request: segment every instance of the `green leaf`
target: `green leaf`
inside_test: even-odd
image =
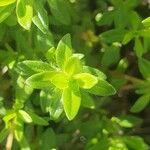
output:
[[[143,25],[146,27],[150,27],[150,17],[148,17],[142,21]]]
[[[7,114],[3,117],[4,123],[5,121],[6,128],[9,127],[9,121],[15,118],[16,116],[16,112],[13,110],[8,111]]]
[[[49,110],[51,99],[51,94],[46,92],[42,90],[41,89],[40,96],[40,105],[43,112],[48,112]]]
[[[17,0],[0,0],[0,7],[3,6],[9,5],[15,2]]]
[[[83,66],[84,73],[85,72],[89,73],[95,76],[97,76],[98,79],[104,79],[105,80],[107,78],[105,74],[101,71],[95,68],[94,68],[87,66]]]
[[[142,120],[142,119],[139,118],[131,115],[123,115],[125,116],[116,117],[112,117],[111,120],[119,124],[120,126],[128,128],[131,128],[137,125],[141,124]]]
[[[7,128],[3,128],[0,133],[0,143],[6,138],[9,132]]]
[[[32,19],[33,22],[45,35],[48,29],[47,28],[47,27],[44,26],[41,21],[39,17],[38,16],[34,16]]]
[[[29,123],[33,122],[31,117],[28,113],[23,110],[19,110],[18,112],[19,116],[24,122]]]
[[[143,58],[140,58],[138,61],[138,63],[139,69],[142,75],[145,79],[150,80],[150,69],[147,68],[150,68],[150,61],[147,60]]]
[[[42,132],[42,135],[40,137],[40,142],[39,149],[48,150],[55,150],[54,147],[56,147],[56,135],[52,128],[49,128],[45,130],[43,134]]]
[[[85,89],[89,89],[93,87],[93,86],[97,84],[98,80],[99,79],[95,76],[88,73],[79,73],[81,74],[77,74],[73,77],[78,81],[80,87]]]
[[[120,51],[119,47],[113,46],[108,47],[106,48],[102,57],[102,61],[101,62],[104,67],[108,67],[112,65],[117,63],[119,61],[120,57]]]
[[[81,102],[82,106],[92,109],[96,108],[95,107],[95,104],[93,99],[94,98],[90,96],[92,95],[88,94],[90,93],[84,92],[82,89],[81,93],[81,97],[82,101]]]
[[[114,15],[114,11],[107,11],[109,12],[104,12],[101,17],[97,24],[100,26],[107,25],[111,25],[113,21]]]
[[[35,0],[34,5],[35,5],[35,9],[37,14],[32,18],[33,23],[34,23],[45,35],[48,30],[48,17],[46,16],[48,16],[45,10],[44,9],[43,5],[45,5],[41,2],[43,1]]]
[[[150,36],[150,29],[143,29],[145,30],[140,30],[138,31],[138,35],[144,37],[144,38],[147,37],[149,38]]]
[[[65,66],[65,72],[66,72],[70,75],[76,74],[81,72],[82,70],[82,65],[80,61],[77,57],[71,56],[73,57],[70,57]]]
[[[108,96],[113,95],[117,92],[116,91],[113,86],[106,81],[104,80],[99,80],[97,84],[95,86],[88,90],[89,93],[96,95],[103,96]]]
[[[61,99],[62,92],[58,90],[55,89],[55,91],[53,91],[53,93],[51,97],[49,108],[49,112],[50,116],[51,119],[57,121],[60,117],[63,111],[63,107]]]
[[[133,31],[130,31],[126,33],[123,39],[122,44],[125,45],[131,41],[134,37],[135,35]]]
[[[148,150],[149,148],[149,147],[144,141],[141,137],[135,136],[127,136],[122,138],[125,143],[129,149],[138,150]]]
[[[128,12],[130,13],[129,18],[130,19],[129,22],[130,22],[132,27],[134,30],[132,31],[136,31],[135,32],[139,29],[141,25],[141,20],[142,22],[141,18],[137,12],[132,10],[133,11]]]
[[[15,132],[15,137],[18,142],[20,146],[21,150],[31,150],[31,149],[24,135],[24,124],[22,120],[18,117],[15,119],[15,130],[14,134]]]
[[[77,83],[76,82],[72,82],[71,85],[71,87],[67,87],[69,88],[64,89],[62,97],[63,104],[64,110],[68,119],[70,120],[75,119],[73,118],[77,115],[81,102],[81,100],[79,88]]]
[[[48,122],[46,120],[39,116],[34,113],[30,112],[28,112],[28,113],[32,119],[32,122],[35,124],[43,126],[47,126],[48,124]]]
[[[15,99],[16,97],[15,103],[13,107],[15,109],[21,109],[24,105],[24,104],[28,98],[29,98],[33,91],[33,90],[30,86],[25,84],[25,79],[23,79],[20,75],[17,80],[17,84],[15,90]]]
[[[7,17],[11,15],[13,10],[14,10],[15,6],[13,5],[8,5],[10,6],[0,7],[0,23],[4,21]]]
[[[50,71],[54,70],[48,63],[40,61],[36,61],[32,60],[34,61],[30,60],[28,60],[18,63],[18,68],[19,68],[22,73],[23,71],[23,74],[32,75],[36,73],[40,73],[44,71]]]
[[[68,25],[71,23],[71,18],[70,13],[68,8],[69,6],[68,7],[68,2],[65,0],[61,1],[63,0],[48,0],[48,3],[50,7],[52,15],[54,16],[56,20],[58,20],[61,24]]]
[[[135,42],[134,49],[136,53],[137,56],[140,57],[141,57],[144,52],[143,46],[141,40],[139,38],[135,38]]]
[[[17,0],[16,12],[18,21],[19,23],[24,29],[29,30],[31,27],[32,20],[33,14],[33,9],[32,4],[30,0]]]
[[[69,87],[68,86],[69,79],[67,75],[65,73],[61,72],[56,74],[52,77],[51,81],[53,85],[54,84],[57,88],[62,89]]]
[[[113,29],[108,31],[107,31],[103,33],[100,35],[100,39],[104,42],[109,43],[117,42],[121,42],[123,39],[126,32],[125,30],[121,29]]]
[[[146,94],[144,95],[137,99],[137,100],[133,106],[131,107],[130,111],[136,113],[141,111],[149,104],[150,100],[150,95],[148,94]]]
[[[56,61],[59,66],[59,67],[64,68],[65,64],[70,57],[71,57],[72,53],[71,39],[70,34],[67,34],[64,36],[63,37],[58,44],[56,51]]]
[[[60,74],[60,72],[54,71],[45,71],[45,72],[34,74],[36,75],[33,75],[26,80],[26,84],[30,85],[32,88],[41,89],[48,87],[52,87],[53,86],[52,83],[51,79],[58,74]]]

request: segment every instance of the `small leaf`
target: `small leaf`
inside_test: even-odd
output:
[[[144,37],[144,38],[148,37],[149,39],[150,35],[150,29],[143,29],[145,30],[140,30],[138,31],[138,35]]]
[[[121,42],[123,39],[126,32],[125,30],[119,29],[114,29],[107,31],[101,34],[100,37],[101,40],[107,43],[117,42]]]
[[[56,71],[46,71],[44,72],[35,74],[30,77],[26,80],[26,84],[30,85],[32,88],[41,89],[48,87],[52,87],[53,86],[51,80],[55,75],[59,74],[60,73]]]
[[[58,44],[56,51],[56,61],[59,66],[59,67],[64,68],[64,66],[65,64],[72,54],[72,52],[71,39],[70,34],[67,34],[64,36],[63,37]]]
[[[141,111],[149,104],[150,100],[150,95],[148,94],[146,94],[142,96],[138,99],[137,100],[133,106],[132,106],[130,111],[134,113],[140,112]]]
[[[55,133],[52,128],[49,128],[45,130],[43,134],[42,132],[42,134],[39,138],[40,143],[39,144],[39,149],[48,150],[56,150],[54,148],[56,145],[57,138]]]
[[[122,139],[126,145],[127,145],[129,149],[138,150],[148,150],[149,148],[149,147],[144,141],[141,137],[137,136],[126,136],[122,138]]]
[[[43,25],[39,17],[38,16],[34,16],[32,19],[33,22],[45,35],[48,29],[45,27]]]
[[[141,124],[142,120],[142,119],[139,118],[131,115],[126,115],[124,116],[116,117],[112,117],[112,119],[111,120],[119,124],[120,126],[128,128],[131,128],[137,125]]]
[[[81,74],[77,74],[73,77],[78,81],[80,87],[85,89],[89,89],[93,87],[93,86],[97,84],[98,80],[97,77],[88,73],[79,73]]]
[[[143,23],[145,27],[150,27],[150,17],[148,17],[141,22]]]
[[[29,30],[31,26],[33,14],[33,8],[31,3],[30,0],[17,0],[16,12],[19,24],[24,28],[24,29]]]
[[[104,96],[114,95],[116,92],[116,91],[113,86],[106,81],[104,80],[99,80],[97,84],[95,86],[88,90],[88,92],[95,95]]]
[[[0,23],[4,21],[5,19],[11,15],[13,10],[14,10],[15,6],[16,5],[8,5],[10,6],[0,7]]]
[[[0,0],[0,7],[3,6],[9,5],[15,2],[17,0]]]
[[[139,38],[135,38],[135,42],[134,49],[136,53],[137,56],[140,57],[141,57],[144,52],[143,46],[141,40]]]
[[[19,144],[21,149],[24,150],[31,150],[31,149],[25,137],[24,136],[24,124],[22,120],[18,117],[15,119],[15,130],[14,134],[15,132],[15,137]]]
[[[49,110],[51,99],[51,94],[46,92],[42,90],[41,89],[40,96],[40,105],[43,112],[48,112]]]
[[[80,61],[77,57],[71,56],[73,57],[70,57],[65,66],[65,71],[70,75],[76,74],[81,72],[82,70],[82,65]]]
[[[32,18],[33,23],[34,23],[45,35],[48,30],[48,16],[43,6],[44,4],[41,2],[43,1],[35,0],[34,5],[35,5],[35,9],[37,14]]]
[[[58,20],[61,24],[68,25],[71,23],[71,18],[69,10],[71,10],[67,7],[69,7],[68,4],[69,3],[65,0],[61,1],[63,0],[48,0],[48,3],[50,7],[51,11],[51,12],[57,21]]]
[[[0,143],[6,138],[9,132],[8,129],[4,128],[3,128],[0,133]]]
[[[61,99],[61,96],[62,92],[58,90],[54,89],[56,90],[54,91],[53,92],[50,103],[49,107],[49,111],[50,117],[51,119],[56,121],[57,120],[59,119],[63,111],[63,107]]]
[[[120,51],[119,47],[113,46],[108,47],[106,48],[104,53],[102,57],[101,64],[102,62],[102,66],[107,67],[111,66],[111,65],[115,64],[119,61],[120,57]]]
[[[95,76],[97,76],[98,79],[104,79],[105,80],[107,78],[105,74],[99,70],[98,69],[87,66],[83,66],[84,73],[85,72],[89,73]]]
[[[18,112],[20,116],[20,117],[24,122],[29,123],[33,122],[31,117],[28,113],[23,110],[19,110]]]
[[[80,95],[79,88],[76,82],[74,83],[72,83],[72,87],[67,87],[69,88],[64,89],[62,97],[63,104],[66,115],[69,120],[72,120],[77,114],[81,103],[81,99]]]
[[[35,61],[28,60],[18,63],[18,68],[21,69],[19,70],[23,72],[23,74],[32,75],[36,73],[40,73],[44,71],[52,71],[53,69],[48,63],[40,61]]]
[[[150,61],[147,60],[143,58],[140,58],[138,61],[138,63],[139,69],[142,75],[145,79],[150,80],[150,69],[147,68],[150,68]]]
[[[133,31],[130,31],[126,33],[124,37],[122,42],[123,44],[124,45],[125,45],[131,41],[134,37],[135,36]]]
[[[68,87],[68,83],[69,81],[68,77],[65,73],[61,72],[56,74],[52,77],[51,81],[53,85],[54,84],[57,88],[62,89],[67,88]]]
[[[48,125],[48,122],[46,120],[39,116],[34,113],[30,112],[28,112],[28,113],[32,119],[32,122],[35,124],[39,125],[44,126]]]
[[[81,97],[82,99],[81,104],[85,107],[92,109],[96,108],[95,107],[95,104],[93,99],[94,98],[90,96],[92,95],[88,94],[90,93],[84,92],[82,89],[81,93]]]

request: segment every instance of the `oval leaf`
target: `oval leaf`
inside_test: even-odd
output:
[[[63,93],[62,99],[63,103],[64,110],[68,119],[71,120],[77,115],[81,102],[81,99],[78,85],[76,83],[72,86],[74,86],[74,89],[73,89],[69,87],[64,90]]]
[[[9,5],[15,2],[17,0],[0,0],[0,6],[4,6]]]
[[[19,112],[18,110],[19,116],[24,122],[29,123],[33,122],[31,117],[28,113],[23,110],[19,110]]]
[[[146,95],[144,95],[139,98],[132,107],[130,111],[136,113],[141,111],[149,104],[150,100],[150,95],[148,94]]]
[[[72,52],[71,39],[70,34],[67,34],[64,36],[63,37],[58,44],[56,51],[56,61],[59,66],[59,67],[64,68],[64,66],[66,62],[72,54]]]
[[[18,22],[24,29],[29,30],[31,26],[33,14],[33,8],[31,2],[28,0],[17,0],[16,12],[17,16]]]
[[[24,74],[29,75],[29,76],[35,74],[36,73],[40,73],[44,71],[52,71],[53,69],[48,63],[40,61],[33,61],[28,60],[18,63],[18,67],[20,71]]]
[[[90,92],[92,94],[102,96],[106,96],[113,95],[117,92],[116,91],[113,86],[106,81],[104,80],[99,80],[97,84],[95,86],[88,90],[88,92]]]
[[[78,82],[80,87],[85,89],[89,89],[93,87],[93,86],[97,84],[98,80],[97,77],[88,73],[81,73],[74,76],[74,77]]]

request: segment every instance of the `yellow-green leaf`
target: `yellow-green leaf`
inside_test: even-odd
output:
[[[99,79],[95,76],[88,73],[81,73],[74,76],[74,77],[78,82],[80,87],[81,87],[85,89],[89,89],[93,87],[93,86],[97,84],[98,80]]]
[[[17,0],[0,0],[0,6],[4,6],[9,5],[15,2]]]
[[[81,102],[81,99],[78,85],[75,83],[72,85],[72,89],[71,87],[66,88],[63,92],[63,96],[62,97],[64,110],[68,119],[71,120],[77,115]]]
[[[19,0],[17,1],[16,12],[19,24],[24,28],[24,29],[29,30],[31,26],[33,14],[33,8],[31,2],[28,0]]]

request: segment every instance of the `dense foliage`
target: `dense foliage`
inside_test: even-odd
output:
[[[149,8],[150,4],[148,0],[0,0],[0,149],[13,150],[62,150],[122,150],[148,150],[150,143],[150,121],[149,117],[150,111],[149,107],[150,97],[150,12]]]

